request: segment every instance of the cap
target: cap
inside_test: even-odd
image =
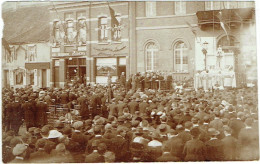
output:
[[[49,133],[48,139],[49,137],[49,139],[54,138],[58,138],[62,136],[62,133],[58,132],[60,131],[55,130],[51,130]]]
[[[21,155],[27,148],[28,147],[24,144],[17,144],[13,149],[13,155],[16,156]]]
[[[208,131],[209,134],[213,136],[219,135],[221,133],[214,128],[209,128]]]

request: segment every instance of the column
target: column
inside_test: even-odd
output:
[[[59,84],[61,88],[64,88],[65,84],[66,69],[65,59],[60,59],[59,62],[60,66],[59,67]]]
[[[49,81],[49,86],[47,87],[52,87],[50,88],[54,87],[54,60],[53,60],[51,61],[50,62],[50,67],[49,74],[47,74],[47,77],[49,77],[49,80],[47,80],[47,86]]]
[[[129,57],[127,59],[127,77],[131,74],[135,74],[137,71],[137,60],[136,39],[136,6],[136,2],[132,1],[133,2],[129,2],[129,8],[128,6],[129,12],[128,11],[129,15]]]

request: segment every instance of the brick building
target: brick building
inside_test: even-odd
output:
[[[173,72],[175,78],[180,79],[192,77],[196,71],[204,69],[205,65],[207,69],[214,69],[218,66],[224,69],[233,68],[237,74],[237,79],[242,79],[246,67],[243,61],[245,56],[249,53],[256,56],[255,44],[256,40],[254,36],[255,29],[254,6],[254,2],[189,2],[182,1],[178,2],[109,2],[78,2],[54,3],[50,8],[51,18],[50,22],[52,32],[51,37],[55,40],[51,49],[52,53],[52,74],[51,81],[53,85],[62,87],[66,81],[71,81],[71,79],[86,77],[88,82],[106,83],[106,78],[108,71],[111,73],[113,82],[123,71],[128,76],[137,72],[152,71],[166,71]],[[109,6],[115,11],[115,17],[120,23],[118,27],[111,27],[111,17]],[[220,46],[223,57],[218,65],[216,55]],[[205,45],[207,46],[206,62],[202,50]],[[221,25],[221,21],[225,22],[227,32],[224,31]],[[250,33],[252,37],[250,41],[245,41],[246,36]]]

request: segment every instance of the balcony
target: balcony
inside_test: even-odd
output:
[[[201,29],[203,29],[203,27],[208,26],[215,24],[219,24],[220,23],[220,19],[227,24],[229,24],[232,26],[240,25],[242,23],[249,22],[253,20],[254,20],[254,12],[255,12],[254,8],[240,8],[238,9],[229,9],[217,10],[203,11],[199,11],[196,13],[198,20],[198,24]],[[220,14],[221,11],[221,16]]]

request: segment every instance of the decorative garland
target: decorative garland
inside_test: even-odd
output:
[[[119,46],[114,49],[110,48],[98,48],[94,47],[95,50],[102,51],[110,51],[115,52],[123,50],[125,47],[126,49],[126,45],[123,46],[119,48],[118,49]]]

